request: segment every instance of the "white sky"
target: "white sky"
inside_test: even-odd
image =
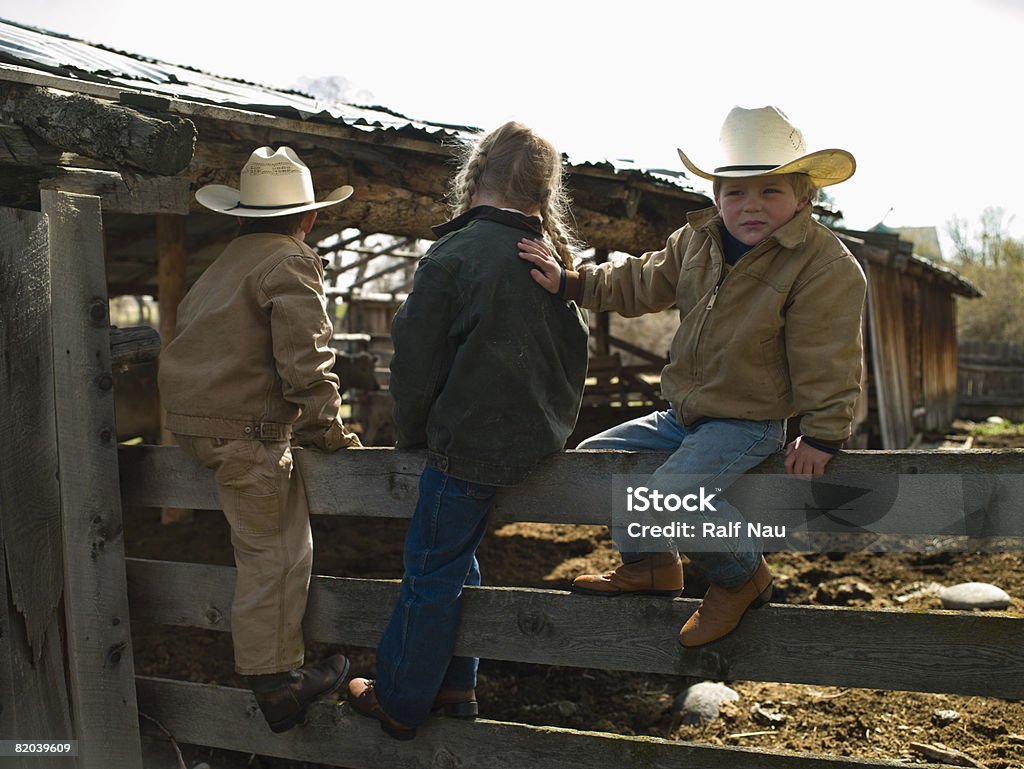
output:
[[[867,229],[884,217],[889,226],[943,226],[955,215],[975,223],[985,206],[1004,207],[1013,237],[1024,238],[1024,88],[1024,2],[1013,0],[784,0],[560,2],[553,0],[494,3],[483,0],[377,0],[283,3],[180,0],[157,4],[123,0],[0,0],[0,16],[134,53],[271,86],[291,87],[302,77],[343,76],[369,100],[415,118],[490,128],[510,118],[528,123],[576,160],[629,158],[645,166],[682,169],[675,149],[681,146],[698,165],[714,155],[721,122],[732,106],[778,105],[804,133],[809,148],[842,147],[856,155],[859,170],[851,180],[829,189],[851,228]],[[702,179],[692,185],[707,192]]]

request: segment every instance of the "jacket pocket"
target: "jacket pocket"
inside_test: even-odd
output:
[[[780,337],[772,337],[760,341],[761,364],[768,376],[777,398],[788,398],[791,394],[792,388],[788,365],[783,344]]]
[[[242,488],[236,480],[236,486],[227,489],[222,501],[224,505],[224,512],[232,528],[239,533],[257,536],[264,536],[278,533],[281,528],[281,495],[275,491],[269,494],[253,493],[248,489]]]

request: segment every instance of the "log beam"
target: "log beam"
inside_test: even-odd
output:
[[[155,115],[88,96],[46,88],[0,82],[0,122],[19,124],[32,135],[53,146],[126,169],[163,176],[171,176],[187,168],[192,158],[196,137],[196,126],[189,120],[170,114]]]
[[[238,172],[253,149],[261,144],[290,145],[310,168],[318,197],[345,183],[355,187],[354,195],[342,204],[320,210],[318,223],[411,237],[433,239],[432,227],[448,218],[445,203],[446,184],[453,170],[452,157],[397,147],[380,147],[353,140],[267,131],[258,127],[233,125],[227,135],[224,126],[199,123],[202,138],[190,170],[197,186],[213,183],[237,186]],[[597,167],[585,165],[568,168],[567,182],[580,237],[591,247],[637,254],[662,247],[667,236],[685,222],[686,212],[709,205],[710,201],[701,194],[651,182],[625,184],[623,177]],[[191,213],[207,212],[193,200]],[[644,195],[631,194],[634,187]]]

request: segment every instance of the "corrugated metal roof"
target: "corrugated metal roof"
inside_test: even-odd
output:
[[[88,82],[158,94],[162,96],[313,122],[337,122],[368,131],[389,130],[413,138],[440,140],[465,138],[481,133],[481,128],[429,120],[413,119],[379,105],[365,106],[336,102],[328,103],[298,91],[278,89],[242,80],[210,74],[188,66],[173,64],[87,42],[58,33],[0,19],[0,66],[6,63]],[[575,167],[605,168],[614,173],[634,174],[690,192],[694,191],[681,171],[644,168],[628,160],[592,161],[569,158]]]
[[[0,19],[0,63],[13,64],[65,77],[107,85],[151,92],[174,98],[306,120],[336,121],[367,130],[392,130],[422,132],[432,136],[439,134],[454,136],[476,133],[478,129],[422,120],[414,120],[382,107],[368,107],[339,103],[328,104],[307,94],[276,89],[240,80],[213,75],[191,68],[114,50],[59,34]]]

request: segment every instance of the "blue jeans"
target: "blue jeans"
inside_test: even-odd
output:
[[[475,689],[479,659],[452,656],[460,619],[462,587],[481,585],[481,575],[475,553],[484,535],[497,488],[458,479],[427,466],[421,475],[418,502],[407,533],[404,552],[404,573],[397,602],[377,649],[375,690],[379,703],[391,717],[409,726],[417,726],[425,720],[440,688]]]
[[[648,481],[649,488],[663,490],[671,488],[675,476],[700,476],[702,485],[726,489],[731,480],[761,463],[765,459],[782,448],[785,438],[785,420],[707,419],[688,429],[678,421],[672,408],[624,423],[585,440],[578,449],[612,449],[626,451],[669,451],[673,453],[654,473]],[[757,569],[762,551],[760,538],[747,536],[742,525],[740,537],[720,539],[721,551],[686,553],[690,559],[713,583],[729,588],[737,587],[747,581]],[[699,521],[710,520],[718,523],[743,519],[739,511],[718,494],[715,505],[717,513],[695,513]],[[636,562],[653,554],[621,552],[624,563]],[[626,539],[624,531],[612,525],[612,538],[621,549]]]

